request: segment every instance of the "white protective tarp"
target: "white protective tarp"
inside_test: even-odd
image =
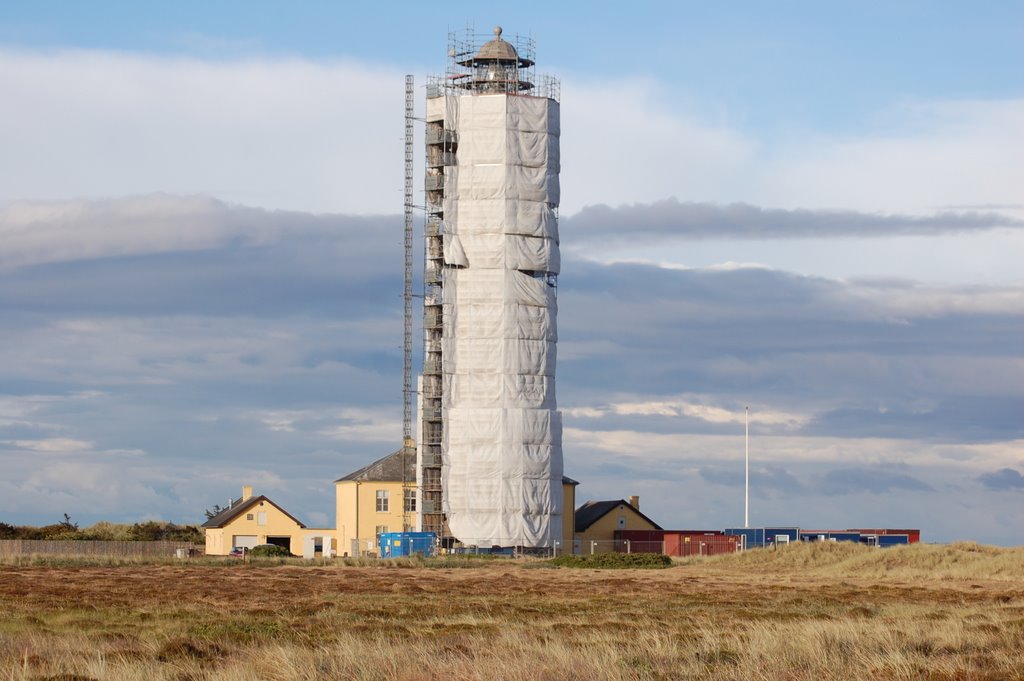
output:
[[[444,105],[445,127],[458,132],[457,165],[445,169],[444,242],[445,269],[442,349],[444,384],[443,482],[445,511],[452,534],[463,543],[485,546],[550,546],[561,539],[562,514],[562,486],[561,418],[555,399],[556,292],[542,276],[560,270],[556,208],[559,201],[559,119],[557,102],[543,98],[509,95],[464,95],[447,97]]]

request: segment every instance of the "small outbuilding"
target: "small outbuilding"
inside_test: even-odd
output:
[[[588,501],[575,510],[575,552],[585,554],[617,551],[616,540],[616,532],[626,530],[662,530],[662,527],[641,512],[639,508],[639,496],[631,496],[628,501],[624,499],[597,501]]]

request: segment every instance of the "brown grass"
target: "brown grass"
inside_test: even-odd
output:
[[[1024,551],[965,545],[878,550],[821,544],[692,561],[663,571],[538,569],[539,562],[479,561],[468,567],[362,567],[192,562],[185,564],[6,564],[0,571],[0,679],[98,679],[158,681],[164,679],[701,679],[1024,679]]]

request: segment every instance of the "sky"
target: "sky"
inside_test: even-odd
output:
[[[1015,2],[521,3],[492,12],[474,4],[275,3],[271,2],[43,2],[0,3],[0,465],[0,521],[18,523],[166,520],[194,523],[249,483],[313,527],[334,524],[334,480],[398,448],[402,430],[402,155],[404,75],[417,77],[417,110],[423,112],[425,77],[445,70],[449,31],[530,35],[536,42],[538,70],[561,79],[561,173],[558,383],[566,474],[580,481],[578,501],[640,495],[642,510],[666,528],[724,528],[743,523],[744,406],[750,408],[751,524],[813,528],[916,527],[927,541],[1024,545],[1024,19],[1024,5]]]

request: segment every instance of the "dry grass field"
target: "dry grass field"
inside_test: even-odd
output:
[[[316,566],[295,562],[231,563],[209,559],[182,563],[10,560],[0,566],[0,680],[308,679],[1024,679],[1024,549],[998,549],[968,544],[887,549],[821,544],[684,562],[656,570],[586,570],[549,568],[539,561],[462,561]]]

